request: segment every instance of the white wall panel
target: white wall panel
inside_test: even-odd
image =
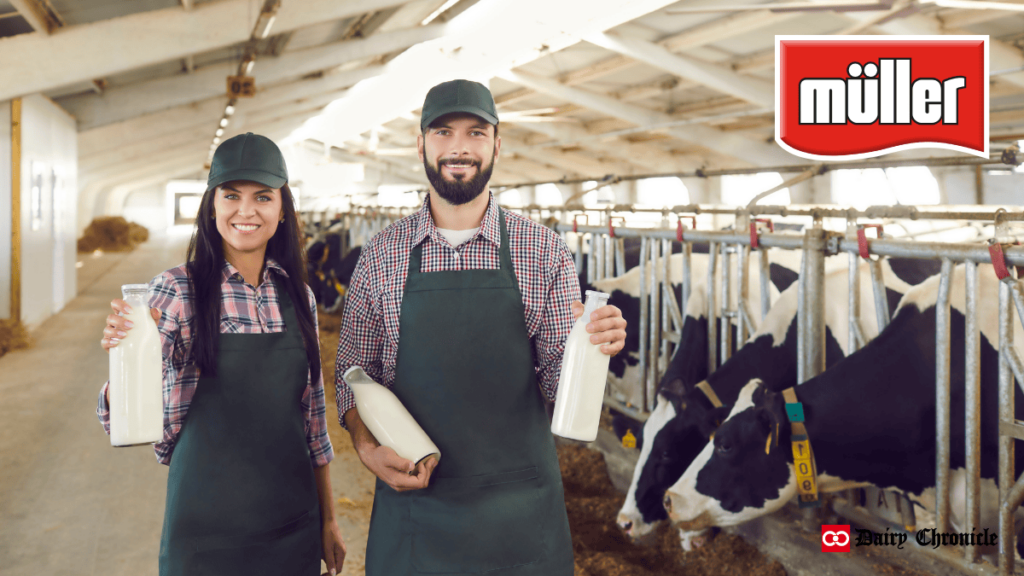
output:
[[[58,311],[76,294],[76,260],[77,134],[75,120],[50,100],[39,94],[23,98],[22,123],[21,233],[22,251],[21,289],[22,299],[22,322],[30,327],[36,326],[49,316]]]
[[[126,220],[139,224],[147,228],[152,236],[166,234],[169,219],[168,211],[174,209],[166,204],[168,199],[165,182],[133,191],[126,198],[122,214]]]

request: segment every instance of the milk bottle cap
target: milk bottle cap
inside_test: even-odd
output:
[[[586,293],[586,298],[584,314],[588,314],[605,305],[610,297],[609,294],[597,291],[587,290]]]
[[[148,291],[148,284],[126,284],[121,287],[123,297],[127,298],[130,295],[136,296],[141,295],[145,296]]]

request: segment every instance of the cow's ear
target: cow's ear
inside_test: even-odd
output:
[[[726,406],[715,408],[705,414],[700,420],[698,424],[699,429],[702,435],[709,439],[717,430],[729,415],[730,408]]]

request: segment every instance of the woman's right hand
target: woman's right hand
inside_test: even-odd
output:
[[[120,314],[128,314],[131,309],[124,300],[120,299],[111,300],[111,306],[113,313],[107,317],[101,341],[101,346],[109,353],[110,349],[117,346],[121,338],[125,337],[128,330],[132,329],[132,323]],[[150,312],[155,324],[160,319],[162,314],[159,309],[151,308]]]

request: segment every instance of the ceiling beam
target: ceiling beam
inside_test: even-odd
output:
[[[48,0],[9,0],[11,4],[18,12],[32,27],[37,33],[48,36],[57,29],[62,27],[64,23],[58,12],[50,4]]]
[[[737,13],[702,24],[658,40],[655,44],[671,52],[675,52],[735,37],[751,31],[778,24],[796,17],[800,14],[795,12],[775,13],[764,11]],[[637,63],[633,58],[618,55],[559,76],[559,82],[568,85],[577,85],[629,68]],[[527,87],[495,98],[497,104],[508,104],[533,96],[536,92]]]
[[[607,154],[612,154],[626,158],[632,163],[652,172],[669,172],[695,169],[703,163],[700,158],[682,156],[670,153],[655,146],[633,143],[620,139],[604,139],[582,128],[545,123],[543,124],[532,124],[523,127],[535,132],[544,134],[556,140],[550,144],[557,146],[580,146]],[[543,147],[543,143],[532,145],[538,149]]]
[[[941,21],[935,17],[921,14],[917,14],[894,20],[876,26],[889,34],[914,35],[967,35],[971,33],[964,30],[945,27]],[[1024,54],[1015,46],[993,39],[989,39],[989,70],[1024,69]],[[1024,71],[1003,74],[998,77],[1000,81],[1010,82],[1019,86],[1024,86]],[[871,12],[844,12],[842,16],[855,21],[863,21],[871,18]]]
[[[169,108],[225,94],[225,78],[237,71],[237,63],[225,63],[207,67],[189,75],[177,75],[110,89],[101,97],[89,93],[62,99],[58,102],[77,118],[79,130],[86,130]],[[258,87],[337,67],[348,62],[391,52],[439,37],[443,34],[443,24],[373,35],[366,39],[351,40],[287,53],[277,58],[264,58],[257,63],[254,72]]]
[[[179,131],[197,124],[207,124],[211,126],[223,115],[228,100],[226,96],[219,96],[180,106],[92,129],[79,132],[79,158],[84,159],[90,155],[133,146],[155,137]],[[235,114],[240,116],[304,98],[314,98],[329,94],[340,97],[344,89],[364,79],[378,74],[384,69],[380,65],[328,74],[318,78],[304,79],[258,90],[256,96],[250,99],[241,99],[237,102]]]
[[[704,62],[681,55],[674,54],[661,46],[646,41],[608,33],[599,33],[587,36],[585,40],[606,49],[613,51],[713,89],[764,107],[774,107],[774,86],[772,82],[740,75],[727,67]]]
[[[0,39],[0,62],[17,63],[0,67],[0,100],[50,90],[75,83],[112,75],[248,41],[259,12],[250,0],[224,0],[200,4],[190,11],[177,7],[151,11],[66,28],[51,37],[39,32]],[[278,11],[274,27],[275,33],[281,33],[328,21],[336,20],[400,4],[406,0],[288,0]]]
[[[511,81],[605,114],[641,126],[669,122],[674,118],[666,114],[617,101],[607,96],[563,85],[554,80],[512,71],[501,76]],[[666,129],[666,133],[676,138],[736,159],[746,165],[768,165],[792,162],[792,157],[780,148],[766,143],[756,142],[734,133],[727,133],[704,125],[692,125],[683,127]]]

